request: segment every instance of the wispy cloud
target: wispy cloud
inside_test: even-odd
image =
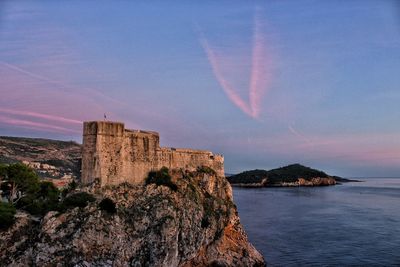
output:
[[[297,137],[301,139],[303,142],[304,140],[306,144],[311,144],[311,140],[308,138],[302,133],[301,133],[297,130],[291,125],[288,125],[288,127],[289,131]]]
[[[48,120],[65,123],[76,124],[82,124],[82,121],[78,120],[71,119],[59,116],[50,115],[46,114],[29,111],[20,110],[16,110],[4,108],[0,108],[0,112],[5,113],[16,115],[19,115],[31,117]]]
[[[263,95],[265,94],[268,88],[268,84],[270,77],[268,68],[270,63],[268,60],[266,48],[266,44],[264,36],[262,32],[262,25],[259,13],[261,12],[257,9],[254,18],[254,23],[252,45],[252,50],[250,82],[248,90],[248,101],[245,101],[237,92],[237,88],[230,83],[223,75],[221,69],[221,65],[227,65],[222,57],[217,55],[214,48],[210,46],[208,41],[202,34],[200,37],[200,42],[206,54],[214,74],[218,82],[229,99],[246,114],[253,118],[258,118],[261,111],[261,104]]]
[[[217,57],[214,52],[210,47],[207,40],[204,38],[202,38],[201,42],[206,53],[214,74],[217,80],[226,94],[230,100],[244,112],[249,115],[252,116],[252,108],[238,95],[234,89],[224,77],[221,72]]]
[[[260,113],[262,97],[267,89],[268,82],[269,78],[269,73],[266,66],[267,62],[265,43],[264,37],[261,31],[261,22],[259,16],[259,11],[255,13],[254,21],[253,42],[252,67],[250,84],[249,93],[249,98],[252,115],[252,117],[258,117]]]
[[[29,120],[18,119],[0,115],[0,122],[6,124],[14,126],[43,131],[47,131],[61,133],[74,133],[76,134],[81,132],[79,131],[74,129],[57,126],[50,124],[38,122],[29,121]]]
[[[63,90],[67,89],[68,90],[72,91],[76,91],[77,88],[71,86],[64,82],[58,81],[36,73],[31,71],[29,71],[14,64],[11,64],[7,62],[1,61],[0,60],[0,65],[7,68],[18,72],[22,74],[24,74],[32,78],[39,80],[43,82],[49,83],[53,85],[56,85],[58,89]],[[108,101],[111,101],[117,104],[121,104],[123,103],[119,101],[102,93],[97,90],[90,88],[84,87],[86,88],[79,88],[80,89],[81,93],[86,91],[92,97],[94,96],[99,97]]]

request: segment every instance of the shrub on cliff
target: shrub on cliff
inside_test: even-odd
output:
[[[169,171],[167,167],[163,167],[158,171],[154,171],[150,172],[148,176],[145,181],[146,185],[151,184],[155,184],[158,186],[162,185],[165,186],[169,187],[171,190],[176,191],[177,191],[177,187],[176,184],[171,181],[171,176],[169,175]]]
[[[76,193],[65,198],[63,202],[61,203],[60,208],[61,211],[64,211],[70,208],[80,207],[83,208],[87,206],[90,202],[94,202],[95,200],[94,196],[88,193],[84,192],[78,192],[80,193]]]
[[[58,198],[60,193],[58,189],[50,182],[44,181],[39,183],[39,190],[31,194],[28,194],[20,199],[21,200],[17,203],[17,207],[25,210],[34,215],[45,215],[48,211],[57,209],[59,201]]]
[[[69,183],[67,187],[66,187],[61,191],[61,195],[62,197],[63,198],[69,194],[67,193],[69,193],[75,190],[77,187],[78,186],[75,180],[71,180],[73,181]]]
[[[201,166],[197,168],[197,171],[203,173],[211,175],[216,175],[216,171],[213,169],[207,166]]]
[[[99,208],[111,214],[117,213],[116,212],[116,206],[114,202],[109,198],[104,198],[99,204]]]
[[[14,216],[16,212],[16,210],[13,205],[8,203],[0,202],[0,229],[6,229],[11,226],[14,222],[15,219]]]

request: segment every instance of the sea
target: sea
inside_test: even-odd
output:
[[[250,241],[263,255],[269,266],[400,266],[400,178],[358,178],[363,182],[351,182],[333,186],[323,187],[258,188],[233,188],[234,200],[237,206],[240,218]]]

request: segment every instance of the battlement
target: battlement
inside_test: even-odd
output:
[[[194,170],[202,166],[207,166],[214,169],[219,176],[224,176],[224,159],[222,155],[214,154],[210,151],[178,148],[170,148],[160,147],[159,142],[159,133],[153,131],[149,131],[125,129],[124,123],[119,122],[97,121],[84,122],[83,129],[82,177],[83,184],[92,183],[95,179],[99,179],[102,186],[109,184],[118,184],[123,182],[127,182],[135,184],[144,182],[145,179],[150,171],[157,170],[164,166],[173,169],[179,169]]]
[[[83,136],[88,135],[110,135],[123,136],[125,131],[124,124],[120,122],[95,121],[90,121],[92,122],[84,122],[83,127]]]

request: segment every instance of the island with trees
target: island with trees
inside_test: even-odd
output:
[[[325,172],[298,164],[293,164],[287,166],[269,170],[261,170],[259,169],[241,172],[241,173],[227,177],[228,181],[234,186],[243,187],[286,187],[309,186],[324,186],[335,185],[344,182],[357,181],[336,176],[332,176],[325,173]]]

